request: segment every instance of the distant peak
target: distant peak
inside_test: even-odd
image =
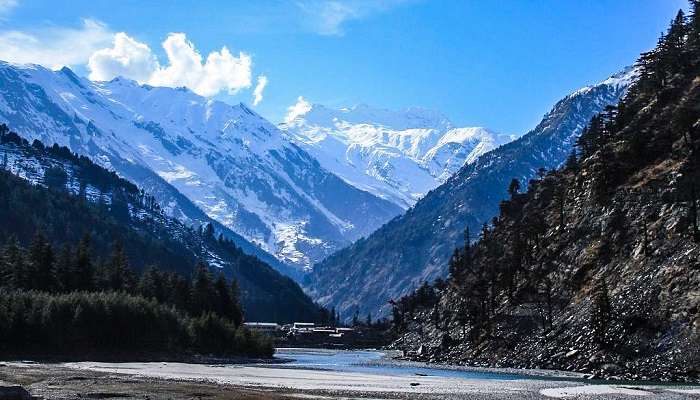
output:
[[[335,109],[319,104],[311,104],[307,102],[304,108],[295,114],[295,118],[289,122],[304,123],[308,125],[331,126],[339,122],[344,122],[352,124],[361,124],[380,125],[399,130],[422,128],[442,128],[446,129],[452,126],[448,118],[443,114],[437,111],[420,107],[411,107],[399,110],[393,110],[371,106],[365,103],[360,103],[351,107],[344,107]]]

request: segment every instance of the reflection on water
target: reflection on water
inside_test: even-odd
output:
[[[419,366],[394,364],[381,362],[384,355],[382,351],[352,350],[348,351],[340,350],[316,349],[291,349],[281,348],[276,351],[275,357],[289,362],[281,365],[286,368],[313,369],[344,372],[355,372],[382,375],[405,376],[430,376],[460,378],[509,380],[520,379],[535,379],[531,376],[481,371],[462,371],[429,367],[423,364]]]

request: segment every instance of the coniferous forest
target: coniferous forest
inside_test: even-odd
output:
[[[128,354],[183,354],[197,353],[233,356],[271,356],[273,351],[269,339],[242,328],[244,316],[284,321],[298,318],[321,321],[328,312],[312,303],[297,285],[254,257],[246,255],[229,240],[216,234],[211,225],[196,229],[165,217],[154,199],[127,181],[62,147],[46,147],[40,142],[29,143],[2,125],[0,129],[0,147],[2,154],[0,173],[0,252],[0,353],[7,355],[65,356],[114,355],[115,350]],[[204,254],[216,254],[211,260],[223,266],[212,269]]]
[[[132,267],[120,241],[114,242],[109,253],[99,257],[93,248],[91,235],[87,233],[76,243],[67,242],[55,247],[41,231],[37,231],[26,248],[22,246],[15,235],[5,236],[0,260],[0,353],[9,356],[35,355],[42,356],[78,356],[120,354],[165,354],[172,351],[182,355],[195,352],[207,354],[269,357],[274,352],[268,339],[252,333],[242,327],[243,313],[237,281],[226,279],[222,273],[214,276],[207,265],[201,262],[194,266],[191,276],[150,266],[139,272]],[[35,187],[7,172],[0,171],[3,214],[13,210],[11,199],[21,199],[22,203],[41,207],[41,203],[26,203],[28,199],[44,198],[54,211],[62,210],[61,201],[71,201],[67,195],[52,196],[51,189]],[[11,224],[4,228],[11,231]]]
[[[538,178],[527,182],[512,181],[507,191],[511,197],[500,204],[500,214],[478,232],[464,232],[464,247],[455,250],[450,262],[448,279],[422,285],[413,294],[393,301],[393,322],[397,340],[394,345],[421,359],[476,365],[565,369],[586,372],[592,377],[618,377],[680,380],[697,379],[700,373],[700,325],[698,300],[700,243],[697,206],[700,168],[700,2],[693,1],[689,17],[680,11],[653,51],[642,54],[637,64],[639,78],[622,101],[592,119],[578,141],[574,152],[560,169],[539,172]]]

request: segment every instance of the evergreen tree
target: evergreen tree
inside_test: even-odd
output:
[[[243,309],[241,305],[241,300],[240,287],[236,279],[232,279],[230,285],[230,290],[232,302],[233,306],[234,305],[232,314],[231,319],[236,326],[240,326],[244,320],[244,314]]]
[[[138,289],[142,296],[155,299],[160,302],[167,302],[169,301],[165,286],[166,286],[165,277],[158,267],[151,265],[142,274],[139,280]]]
[[[519,193],[521,186],[519,180],[515,178],[513,178],[510,183],[508,189],[508,194],[509,194],[511,198],[513,198]]]
[[[3,269],[6,271],[6,278],[7,286],[20,289],[29,289],[31,286],[31,281],[30,268],[25,258],[24,252],[20,247],[16,237],[12,236],[8,241],[5,247],[2,260],[5,266]]]
[[[75,281],[71,275],[73,271],[72,268],[74,262],[71,249],[69,245],[65,244],[56,259],[52,273],[53,279],[53,291],[60,292],[68,292],[75,289],[73,285]]]
[[[68,178],[68,176],[64,169],[58,166],[47,168],[44,172],[44,183],[48,188],[56,190],[65,190]]]
[[[107,290],[108,289],[119,291],[121,290],[130,291],[134,286],[135,278],[121,243],[117,241],[113,245],[113,249],[110,260],[106,267],[106,277],[105,282]]]
[[[91,238],[89,234],[85,234],[79,243],[76,251],[75,262],[74,262],[71,275],[74,280],[70,287],[74,290],[89,290],[93,289],[95,280],[95,271],[91,256]]]
[[[194,316],[198,316],[214,309],[215,307],[215,302],[213,297],[215,293],[213,289],[212,277],[208,267],[204,262],[200,261],[195,267],[192,278],[191,291],[190,310]]]
[[[29,248],[28,255],[29,267],[31,270],[31,281],[30,288],[42,291],[49,291],[52,286],[52,274],[54,259],[53,251],[51,246],[47,241],[45,237],[41,232],[37,232]]]

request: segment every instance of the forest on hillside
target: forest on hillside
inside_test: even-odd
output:
[[[198,261],[205,261],[216,271],[223,272],[227,279],[236,279],[240,288],[242,303],[248,320],[267,320],[283,322],[298,320],[315,320],[324,318],[325,312],[306,296],[297,284],[254,256],[247,255],[231,240],[216,232],[211,224],[201,227],[188,226],[166,215],[152,196],[85,157],[73,154],[69,149],[55,145],[47,146],[38,141],[29,143],[2,124],[0,128],[0,170],[4,171],[0,185],[0,219],[6,222],[0,226],[0,241],[4,243],[9,237],[15,237],[20,245],[27,246],[39,231],[57,250],[67,244],[74,247],[88,233],[93,254],[106,259],[112,251],[115,241],[119,242],[134,271],[141,272],[152,266],[189,277]]]
[[[698,188],[700,165],[700,2],[693,1],[689,17],[680,11],[654,49],[641,55],[637,65],[640,76],[623,100],[592,119],[563,168],[551,171],[540,170],[538,178],[525,183],[513,179],[508,190],[511,197],[500,204],[500,213],[475,236],[467,230],[463,248],[456,249],[449,263],[449,278],[424,285],[410,295],[392,302],[396,347],[404,349],[415,358],[474,365],[564,369],[585,372],[592,377],[623,377],[635,379],[700,380],[700,234],[698,226]]]

